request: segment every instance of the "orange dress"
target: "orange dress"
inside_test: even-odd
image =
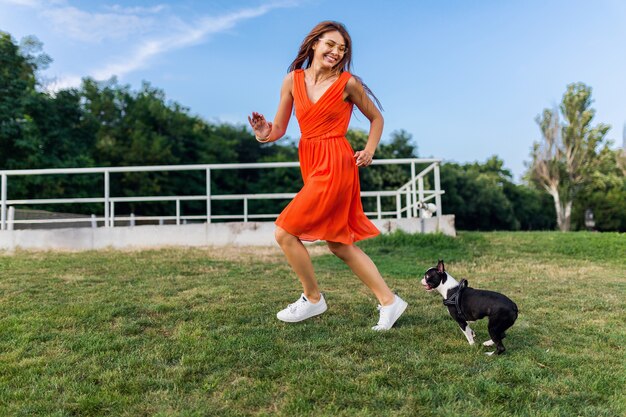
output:
[[[377,236],[380,232],[372,222],[365,216],[361,202],[359,176],[353,150],[345,136],[354,105],[343,100],[343,92],[351,74],[344,71],[314,104],[310,101],[306,89],[303,69],[294,70],[293,91],[295,111],[301,132],[301,138],[299,144],[299,159],[304,186],[278,217],[275,224],[302,240],[309,241],[321,240],[350,244],[363,239]]]

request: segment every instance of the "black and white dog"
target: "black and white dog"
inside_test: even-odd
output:
[[[518,309],[516,304],[503,294],[491,291],[473,289],[467,286],[467,281],[462,279],[461,284],[446,272],[443,260],[439,260],[437,267],[431,268],[427,270],[421,282],[427,291],[436,290],[441,294],[451,316],[459,325],[470,345],[474,344],[474,331],[469,327],[468,322],[472,322],[489,316],[488,329],[491,339],[483,343],[484,347],[496,345],[496,351],[487,353],[488,355],[504,353],[505,349],[502,340],[505,336],[505,331],[513,325],[518,316]]]

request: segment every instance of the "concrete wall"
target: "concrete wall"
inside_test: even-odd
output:
[[[248,223],[223,223],[175,225],[121,227],[109,228],[79,228],[0,231],[0,250],[12,251],[19,248],[33,250],[91,250],[107,248],[121,249],[136,248],[150,248],[168,246],[222,246],[226,245],[243,246],[263,246],[276,245],[274,238],[274,222],[250,222]],[[434,217],[423,219],[396,219],[372,220],[383,233],[393,232],[398,229],[411,233],[433,233],[437,231],[438,218]],[[455,236],[454,215],[443,215],[439,222],[440,231],[447,235]]]

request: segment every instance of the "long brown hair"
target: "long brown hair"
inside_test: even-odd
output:
[[[312,64],[314,53],[313,46],[326,32],[337,31],[343,36],[345,42],[346,50],[338,64],[337,63],[333,70],[338,76],[345,71],[351,72],[352,64],[352,43],[351,38],[345,26],[341,23],[334,21],[324,21],[317,24],[304,39],[300,47],[296,57],[289,67],[288,72],[303,68],[310,68]],[[382,106],[380,102],[368,86],[363,82],[361,78],[353,74],[354,78],[360,82],[366,92],[376,103],[378,107],[382,110]]]

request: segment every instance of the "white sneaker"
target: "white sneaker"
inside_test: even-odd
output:
[[[391,305],[385,306],[378,305],[378,309],[380,312],[380,317],[377,325],[372,327],[372,330],[379,331],[383,331],[391,329],[394,324],[407,308],[408,304],[397,295],[395,295],[395,300]]]
[[[282,321],[287,322],[299,322],[323,313],[328,309],[323,294],[318,302],[314,304],[307,300],[307,299],[303,293],[299,300],[292,304],[289,304],[288,307],[282,310],[277,313],[277,318]]]

